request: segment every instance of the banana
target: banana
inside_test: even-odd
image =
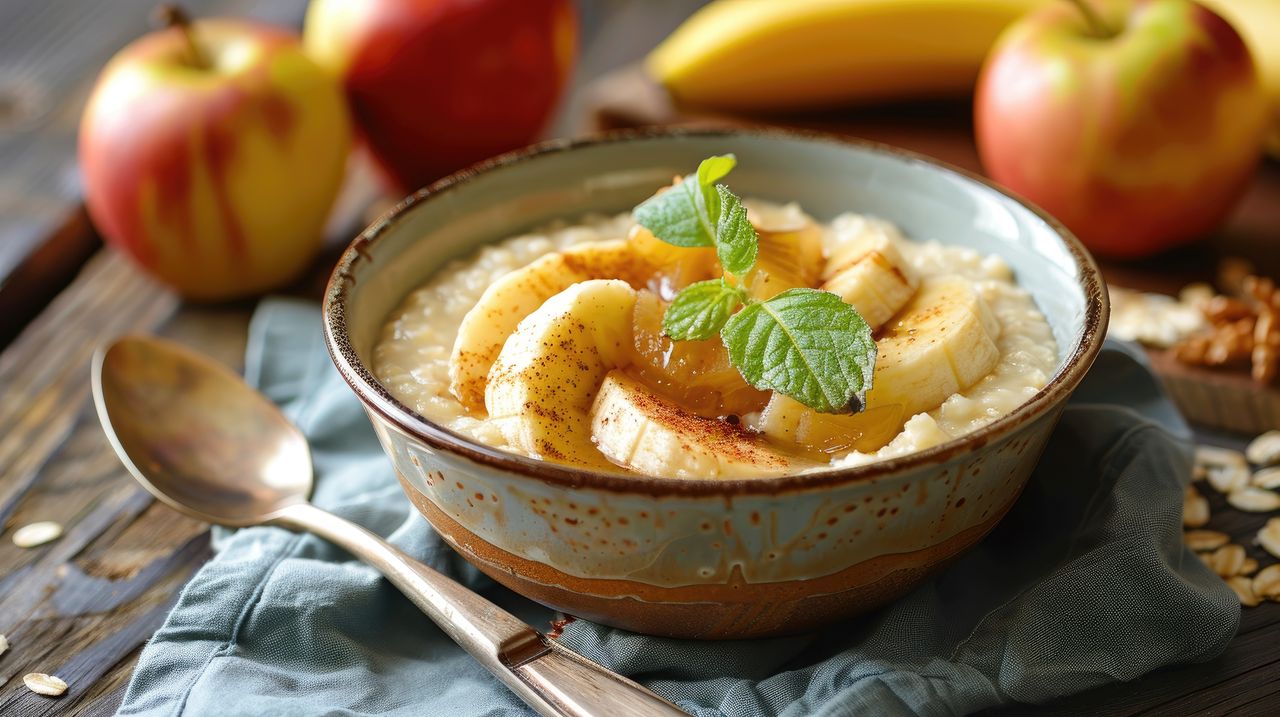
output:
[[[857,227],[835,234],[841,241],[832,248],[823,273],[824,284],[819,288],[839,295],[846,303],[853,305],[873,329],[878,329],[911,299],[919,283],[916,272],[900,253],[895,244],[901,237],[896,228],[885,222],[870,218],[859,218]]]
[[[1271,130],[1268,140],[1268,151],[1273,157],[1280,158],[1280,3],[1276,0],[1201,0],[1209,7],[1227,19],[1248,43],[1271,104]]]
[[[618,465],[647,475],[681,478],[742,478],[780,475],[796,469],[792,460],[766,445],[756,436],[744,429],[716,419],[701,417],[686,411],[673,401],[652,392],[648,387],[619,370],[612,370],[605,376],[590,412],[592,436],[600,452]]]
[[[903,419],[937,407],[948,397],[974,384],[994,368],[1000,356],[996,342],[1000,334],[1000,325],[991,310],[966,280],[956,277],[940,277],[926,281],[877,341],[877,355],[872,387],[867,396],[867,408],[900,403]]]
[[[776,443],[821,455],[838,455],[854,450],[864,453],[871,453],[889,443],[900,431],[904,421],[903,408],[899,403],[869,407],[856,414],[826,414],[820,413],[782,394],[774,393],[761,415],[757,427],[763,434]]]
[[[490,368],[484,390],[484,407],[510,446],[528,455],[550,461],[605,470],[617,470],[593,444],[589,415],[597,390],[609,370],[625,364],[631,337],[633,312],[637,293],[625,280],[589,280],[577,283],[552,296],[523,320],[505,342]]]
[[[860,102],[944,95],[962,95],[972,90],[986,55],[999,33],[1026,11],[1048,0],[715,0],[693,15],[647,57],[648,72],[679,102],[725,110],[797,110]]]
[[[450,368],[451,393],[471,412],[483,410],[486,379],[495,358],[518,324],[551,297],[577,283],[594,279],[621,279],[637,289],[657,280],[669,291],[673,292],[694,281],[710,278],[713,274],[707,260],[714,261],[714,251],[681,249],[664,244],[651,236],[637,236],[634,231],[632,238],[583,243],[539,258],[528,265],[510,272],[488,287],[460,324],[451,355]],[[673,255],[672,251],[685,251],[687,255]]]

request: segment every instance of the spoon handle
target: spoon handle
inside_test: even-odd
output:
[[[343,548],[378,569],[447,634],[536,711],[547,717],[612,717],[619,714],[640,717],[663,717],[686,716],[685,712],[639,684],[606,669],[553,642],[516,617],[444,575],[415,560],[370,531],[306,502],[283,508],[270,522],[275,525],[314,533]]]

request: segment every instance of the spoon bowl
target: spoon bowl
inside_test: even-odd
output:
[[[312,489],[312,464],[306,439],[278,408],[225,366],[171,342],[143,336],[127,336],[98,351],[92,365],[93,394],[101,423],[124,465],[147,490],[169,506],[204,521],[238,528],[266,522],[289,506],[305,502]]]

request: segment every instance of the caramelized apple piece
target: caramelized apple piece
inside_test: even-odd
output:
[[[745,277],[744,284],[752,297],[762,301],[790,288],[811,288],[817,286],[825,262],[820,228],[810,223],[799,229],[777,232],[758,229],[759,248],[755,267]]]
[[[628,237],[630,247],[640,261],[648,265],[646,270],[651,272],[647,287],[665,301],[670,301],[682,289],[696,282],[714,278],[719,275],[718,263],[714,249],[707,247],[686,248],[672,245],[660,240],[642,226],[634,225]]]
[[[702,341],[674,341],[662,334],[662,319],[668,304],[651,291],[642,291],[637,299],[633,322],[634,352],[631,372],[655,390],[681,403],[683,407],[702,416],[719,417],[762,410],[770,393],[750,387],[729,360],[728,354],[718,336]]]

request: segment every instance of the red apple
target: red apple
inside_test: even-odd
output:
[[[541,134],[570,75],[576,53],[577,21],[573,0],[313,0],[306,16],[304,35],[308,52],[341,79],[362,136],[392,184],[402,191],[414,190],[438,178],[487,157],[528,144]]]
[[[340,185],[351,140],[350,122],[341,92],[330,76],[305,55],[295,34],[266,26],[231,20],[203,20],[190,25],[174,13],[175,26],[143,37],[119,52],[104,69],[90,97],[80,126],[79,153],[82,181],[89,213],[103,238],[181,294],[200,300],[218,300],[258,293],[291,280],[307,267],[322,239],[322,228]]]
[[[1207,8],[1189,0],[1082,0],[1050,4],[1033,12],[1007,29],[997,42],[981,74],[975,102],[976,141],[988,175],[1054,214],[1095,252],[1115,257],[1141,257],[1204,235],[1222,221],[1249,182],[1261,152],[1268,116],[1267,99],[1247,46],[1231,25]]]

